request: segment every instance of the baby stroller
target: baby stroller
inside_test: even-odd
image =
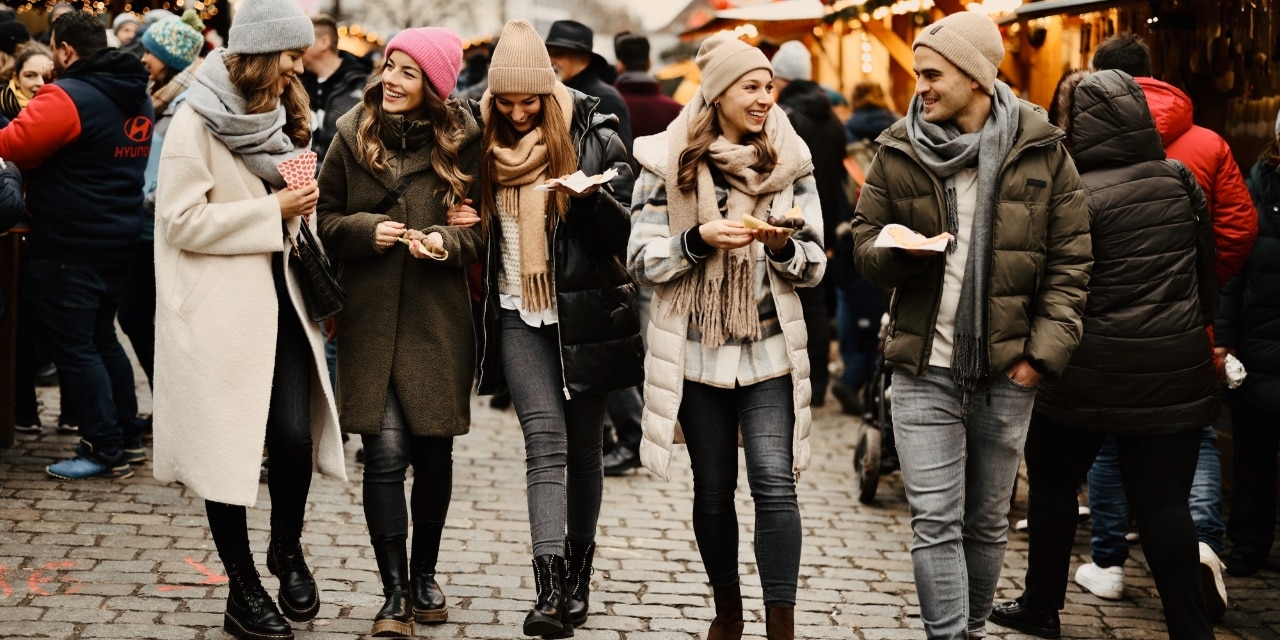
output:
[[[866,388],[863,418],[856,441],[853,462],[858,484],[858,500],[863,504],[873,504],[881,475],[892,473],[899,468],[893,435],[891,398],[891,372],[885,364],[884,343],[887,334],[888,320],[887,313],[881,320],[876,370]]]

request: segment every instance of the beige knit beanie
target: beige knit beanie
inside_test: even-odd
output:
[[[701,74],[701,94],[706,103],[710,104],[737,80],[747,73],[759,69],[768,70],[772,75],[773,69],[768,59],[761,50],[744,42],[735,36],[712,36],[704,41],[695,59]]]
[[[492,55],[488,74],[489,82],[488,89],[491,94],[550,94],[558,82],[544,43],[531,24],[523,20],[513,20],[506,23],[499,37],[497,46]]]
[[[913,44],[913,49],[923,46],[934,50],[980,84],[985,93],[993,94],[998,68],[1004,56],[1004,45],[999,31],[992,19],[984,14],[971,11],[959,11],[925,27]]]

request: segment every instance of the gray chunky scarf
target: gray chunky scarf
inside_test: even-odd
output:
[[[923,121],[921,97],[913,96],[906,123],[911,144],[921,163],[930,171],[944,180],[947,227],[953,238],[957,237],[958,225],[957,197],[954,176],[960,170],[977,165],[978,175],[976,206],[956,318],[951,368],[953,379],[962,392],[971,392],[986,385],[989,373],[988,312],[992,258],[993,221],[997,186],[1003,165],[1014,145],[1019,127],[1019,101],[1005,83],[997,81],[992,102],[992,113],[979,133],[963,133],[952,123],[934,124]]]
[[[294,157],[305,151],[306,147],[297,147],[284,131],[286,112],[281,103],[273,111],[257,114],[247,114],[247,103],[239,89],[232,83],[225,62],[226,49],[219,48],[210,53],[195,74],[195,81],[189,89],[186,101],[204,120],[208,129],[232,151],[243,159],[251,172],[279,190],[287,186],[277,167],[279,163]]]

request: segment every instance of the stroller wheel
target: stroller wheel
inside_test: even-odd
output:
[[[882,435],[878,427],[873,424],[864,424],[861,436],[858,441],[854,454],[854,465],[858,482],[858,499],[863,504],[873,504],[878,486],[881,469],[881,445]]]

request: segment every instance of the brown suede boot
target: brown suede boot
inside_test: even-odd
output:
[[[766,612],[766,640],[794,640],[794,607],[768,606]]]
[[[716,615],[708,632],[707,640],[741,640],[744,626],[741,590],[740,584],[736,583],[731,585],[719,586],[713,586]]]

